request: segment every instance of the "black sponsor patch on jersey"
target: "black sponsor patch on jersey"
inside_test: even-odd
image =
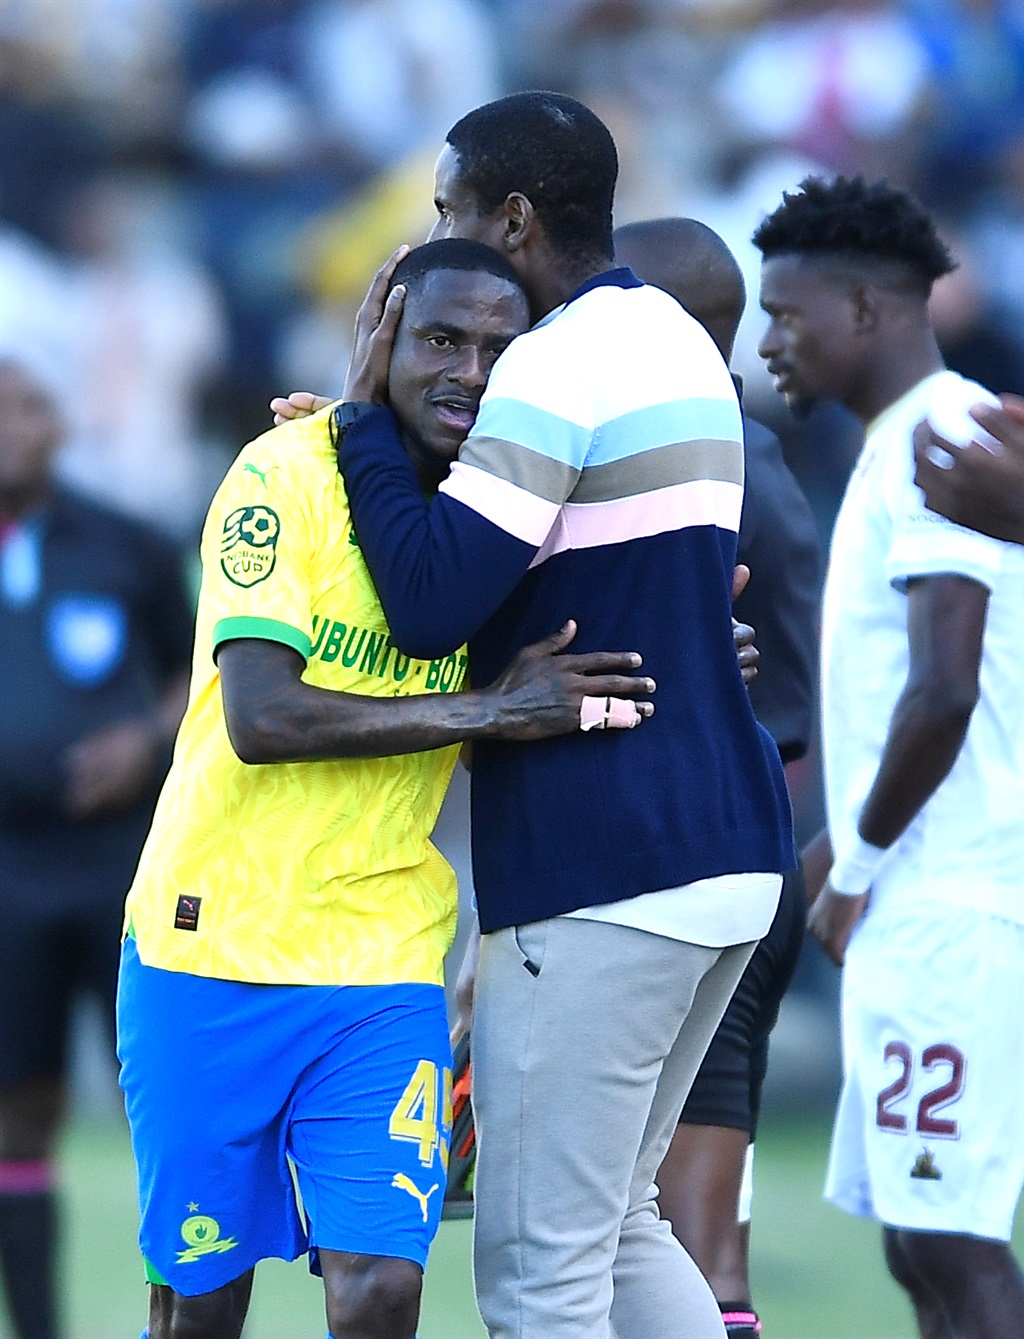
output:
[[[174,923],[174,928],[183,930],[196,931],[198,926],[198,921],[202,898],[181,895],[178,899]]]

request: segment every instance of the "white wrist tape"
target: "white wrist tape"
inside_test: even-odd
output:
[[[607,697],[584,696],[581,700],[580,719],[580,729],[585,732],[594,729],[614,729],[633,728],[643,718],[632,700]]]
[[[854,843],[833,862],[829,877],[829,881],[836,892],[852,896],[860,895],[868,891],[873,881],[875,873],[887,853],[886,849],[874,845],[866,841],[858,834]]]

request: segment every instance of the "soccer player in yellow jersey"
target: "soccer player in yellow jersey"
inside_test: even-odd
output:
[[[580,728],[583,697],[641,696],[654,690],[635,653],[565,654],[573,625],[522,652],[490,688],[465,690],[463,654],[432,663],[408,658],[392,641],[351,526],[334,448],[345,405],[279,427],[247,446],[235,461],[211,505],[202,542],[203,577],[189,702],[168,780],[128,899],[119,994],[119,1055],[140,1187],[141,1241],[151,1285],[148,1339],[238,1339],[244,1322],[255,1264],[269,1255],[292,1259],[308,1248],[325,1284],[327,1318],[333,1339],[412,1339],[418,1315],[422,1271],[443,1200],[451,1119],[451,1060],[441,974],[456,915],[455,877],[429,839],[461,741],[479,738],[531,740]],[[499,253],[472,241],[433,242],[405,256],[392,279],[407,295],[384,316],[396,328],[387,395],[426,491],[437,487],[473,420],[491,365],[528,322],[527,303],[514,271]],[[357,371],[350,376],[346,402],[371,397]],[[626,714],[636,723],[653,708],[643,699]]]

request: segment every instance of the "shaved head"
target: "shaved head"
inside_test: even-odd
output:
[[[731,359],[733,343],[746,300],[745,286],[740,268],[727,245],[717,233],[693,218],[664,218],[629,224],[616,229],[614,235],[616,263],[630,266],[641,280],[670,294],[707,330],[727,362]]]

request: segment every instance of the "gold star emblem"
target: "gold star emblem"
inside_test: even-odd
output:
[[[190,1202],[188,1205],[188,1210],[190,1213],[194,1213],[198,1212],[199,1207],[198,1203]]]

